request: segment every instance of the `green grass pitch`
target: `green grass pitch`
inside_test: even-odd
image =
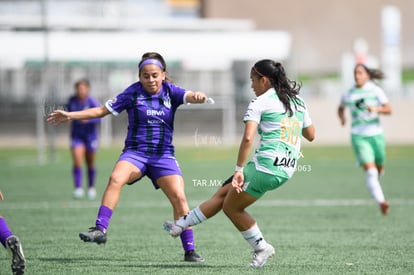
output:
[[[263,269],[253,271],[246,268],[251,258],[250,248],[223,213],[194,228],[197,250],[207,261],[201,264],[184,263],[180,240],[171,238],[162,229],[162,222],[172,217],[172,209],[162,191],[155,191],[147,178],[123,189],[120,202],[114,213],[108,232],[108,243],[101,246],[80,241],[77,234],[93,226],[100,201],[72,200],[71,162],[69,152],[65,147],[57,150],[54,161],[39,166],[35,149],[0,149],[0,187],[6,199],[0,203],[0,214],[5,217],[14,233],[21,238],[27,262],[27,274],[220,274],[411,274],[414,270],[414,188],[412,174],[414,166],[414,146],[389,146],[385,175],[381,178],[384,192],[391,205],[391,214],[385,217],[381,215],[378,207],[370,197],[364,182],[363,172],[357,167],[350,147],[328,147],[308,146],[303,148],[304,158],[299,160],[300,169],[288,183],[276,190],[268,193],[248,210],[256,219],[265,237],[276,249],[276,254]],[[194,207],[213,194],[220,183],[231,174],[235,164],[237,148],[216,147],[177,147],[177,154],[186,182],[186,192],[190,207]],[[98,171],[97,184],[98,198],[102,195],[114,163],[119,155],[120,148],[98,150]],[[10,274],[10,258],[5,249],[0,249],[0,274]]]

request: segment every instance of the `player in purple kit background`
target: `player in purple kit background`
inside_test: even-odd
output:
[[[48,122],[58,124],[66,121],[99,118],[110,114],[117,115],[123,111],[128,113],[128,129],[124,148],[110,176],[97,216],[95,226],[90,228],[90,232],[80,232],[79,237],[86,242],[106,243],[107,237],[107,230],[113,212],[119,200],[122,187],[128,184],[132,184],[146,176],[151,179],[155,189],[161,189],[172,204],[174,220],[186,214],[189,210],[184,190],[184,182],[181,170],[175,157],[174,146],[172,142],[174,126],[174,118],[176,110],[181,104],[190,103],[204,103],[208,99],[203,92],[186,90],[173,84],[167,79],[166,64],[160,53],[149,52],[144,54],[138,65],[138,73],[139,81],[132,84],[114,98],[106,102],[104,106],[97,107],[75,112],[68,112],[61,110],[56,110],[48,116]],[[198,255],[195,251],[194,238],[192,228],[188,228],[180,234],[184,253],[184,260],[191,262],[203,262],[204,258]]]
[[[95,163],[96,151],[98,147],[98,134],[100,118],[96,118],[92,119],[73,120],[71,123],[70,137],[71,141],[71,151],[73,163],[72,174],[73,174],[74,186],[73,198],[78,199],[83,198],[85,194],[82,181],[83,179],[82,166],[85,160],[86,161],[88,181],[88,189],[87,194],[88,198],[92,200],[96,198],[95,180],[96,176],[96,168]],[[75,93],[69,100],[66,105],[66,109],[70,112],[75,111],[79,111],[100,106],[101,104],[94,98],[90,94],[90,82],[86,79],[81,79],[75,83]]]

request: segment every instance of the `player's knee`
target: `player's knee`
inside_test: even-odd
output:
[[[228,203],[227,204],[225,200],[222,205],[223,212],[224,212],[227,217],[230,217],[235,211],[234,207],[232,207],[232,205]]]
[[[123,175],[115,172],[113,172],[110,176],[109,180],[108,185],[112,187],[122,187],[127,181]]]

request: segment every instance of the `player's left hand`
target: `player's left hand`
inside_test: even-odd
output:
[[[193,104],[194,103],[204,103],[207,98],[207,97],[203,92],[195,91],[197,92],[193,92],[192,97]]]

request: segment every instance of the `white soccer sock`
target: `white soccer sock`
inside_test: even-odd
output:
[[[366,183],[370,193],[377,203],[380,203],[385,201],[384,195],[379,181],[378,170],[375,168],[369,168],[365,171],[365,175]]]
[[[264,249],[267,243],[264,239],[264,238],[257,224],[257,223],[249,229],[245,231],[242,231],[241,233],[245,240],[251,245],[254,250],[255,251]]]
[[[206,220],[208,220],[198,206],[197,208],[192,209],[188,214],[179,218],[175,223],[180,226],[184,228],[186,228],[190,226],[196,225]]]

